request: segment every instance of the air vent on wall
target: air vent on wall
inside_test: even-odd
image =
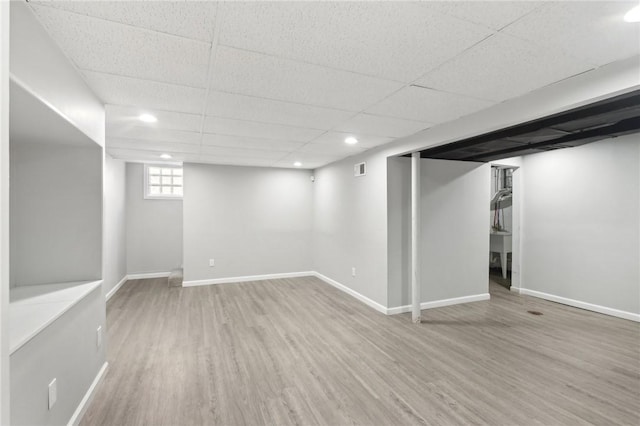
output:
[[[354,176],[358,177],[359,176],[364,176],[366,173],[366,163],[364,162],[360,163],[359,163],[354,166]]]

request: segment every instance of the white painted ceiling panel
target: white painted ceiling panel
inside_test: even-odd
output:
[[[204,106],[205,90],[196,88],[155,82],[148,80],[144,80],[88,71],[82,71],[85,78],[90,86],[105,103],[161,110],[201,114]]]
[[[429,1],[420,3],[420,5],[467,21],[486,26],[495,30],[499,30],[519,19],[533,10],[541,6],[541,2],[523,1]]]
[[[318,138],[311,141],[315,144],[322,144],[338,148],[344,146],[349,146],[344,142],[347,137],[355,137],[358,141],[358,143],[352,146],[360,148],[370,148],[391,142],[394,138],[390,137],[366,135],[358,133],[351,133],[328,131]]]
[[[215,14],[218,3],[202,1],[195,2],[175,1],[154,1],[152,7],[142,1],[30,1],[32,5],[40,5],[53,7],[110,21],[117,22],[161,32],[204,41],[212,41],[215,22]]]
[[[356,111],[360,111],[401,88],[402,83],[375,78],[350,72],[332,69],[248,51],[219,46],[217,50],[212,76],[212,89],[225,92],[237,93],[284,101]]]
[[[168,153],[172,155],[178,154],[199,154],[200,150],[200,145],[186,144],[171,142],[152,141],[146,140],[111,137],[110,140],[110,148],[119,149],[125,149],[142,150],[155,151],[159,161],[159,153]]]
[[[366,148],[356,145],[337,144],[315,143],[309,143],[297,150],[296,153],[315,154],[327,155],[332,156],[338,154],[342,156],[348,156],[358,154],[366,151]]]
[[[108,138],[115,137],[121,137],[151,141],[156,141],[173,142],[189,144],[200,144],[201,137],[199,132],[192,132],[179,130],[156,128],[153,124],[139,123],[139,125],[133,126],[118,126],[114,127],[108,126],[106,132]]]
[[[288,154],[287,152],[268,150],[248,149],[240,148],[226,147],[203,145],[201,148],[201,154],[204,155],[220,156],[225,157],[243,157],[268,160],[268,159],[275,160],[279,160]]]
[[[370,113],[397,117],[412,120],[422,120],[434,123],[443,123],[469,114],[493,105],[495,102],[462,96],[461,95],[412,86],[408,86],[366,111]]]
[[[154,163],[165,163],[166,161],[160,159],[157,152],[144,149],[129,149],[116,148],[112,149],[109,149],[109,154],[115,158],[127,161],[138,162],[140,161]],[[199,156],[192,154],[183,154],[175,153],[171,161],[174,162],[193,161],[197,161]]]
[[[211,92],[209,98],[207,110],[208,115],[253,121],[328,130],[352,116],[354,112],[298,104],[248,96],[221,92]]]
[[[640,54],[640,24],[623,22],[624,14],[639,2],[622,1],[569,1],[567,2],[549,2],[513,24],[504,29],[505,33],[529,40],[544,46],[553,46],[561,48],[575,56],[602,65]]]
[[[209,43],[196,41],[82,15],[68,12],[55,8],[39,6],[33,6],[37,16],[52,35],[61,45],[65,46],[65,50],[79,68],[83,69],[196,87],[205,87],[210,47]]]
[[[221,5],[221,20],[220,43],[227,45],[326,66],[399,81],[409,82],[489,35],[491,31],[487,29],[412,3],[378,2],[229,2]]]
[[[267,151],[271,150],[289,152],[294,151],[305,144],[302,142],[296,142],[281,140],[257,138],[242,136],[237,136],[214,134],[204,133],[202,141],[203,145],[223,147],[235,147],[239,148],[263,150]]]
[[[497,33],[418,80],[416,84],[436,89],[489,100],[500,101],[519,96],[535,89],[594,68],[594,65],[570,56],[563,51],[552,47],[542,47],[505,35]],[[538,66],[545,63],[544,67]]]
[[[364,113],[360,113],[339,125],[334,129],[347,133],[377,135],[395,138],[407,136],[415,133],[426,128],[431,127],[429,123],[420,121],[408,120]]]
[[[328,155],[316,153],[298,152],[293,152],[273,164],[274,167],[295,168],[294,163],[298,161],[302,163],[301,167],[311,169],[316,168],[329,163],[345,157],[346,156],[340,154],[332,155]]]
[[[234,135],[287,141],[308,142],[323,133],[323,130],[264,123],[251,121],[231,119],[218,117],[206,117],[204,127],[205,133],[214,133],[224,135]]]
[[[112,128],[117,128],[121,127],[128,128],[132,126],[140,126],[139,116],[144,113],[151,114],[159,120],[153,126],[159,128],[192,131],[199,132],[202,124],[202,116],[197,114],[191,114],[150,109],[150,108],[115,105],[108,104],[105,106],[108,119],[108,125]]]
[[[211,155],[200,155],[194,162],[221,165],[247,166],[262,167],[270,167],[274,165],[274,161],[269,159],[254,158],[246,157],[231,157]]]

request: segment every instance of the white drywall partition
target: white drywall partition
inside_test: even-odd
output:
[[[422,279],[421,294],[423,303],[455,299],[462,302],[474,298],[486,297],[488,290],[489,208],[490,170],[489,164],[426,159],[421,159],[421,263]],[[407,190],[410,186],[410,163],[408,158],[388,158],[389,185],[388,223],[389,243],[388,249],[389,263],[389,309],[410,305],[410,270],[411,248],[410,239],[411,199]]]
[[[126,167],[123,161],[114,159],[107,154],[105,161],[104,187],[105,195],[104,234],[105,244],[104,251],[103,286],[105,294],[109,294],[121,280],[125,279],[127,274],[126,261],[126,216],[125,212],[126,188]]]
[[[636,134],[584,145],[576,148],[552,151],[523,157],[524,187],[522,237],[522,292],[533,291],[539,296],[554,296],[572,301],[590,304],[606,309],[640,315],[640,186],[640,136]]]
[[[310,178],[311,172],[307,170],[184,164],[184,273],[185,285],[208,284],[220,279],[288,273],[304,272],[312,270],[311,253],[312,199],[313,183]],[[214,266],[210,266],[210,259],[214,259]]]
[[[9,68],[10,2],[0,2],[0,92],[4,95],[0,97],[0,425],[9,424],[10,419],[9,378],[9,330],[8,315],[10,278],[9,269],[9,169],[9,97],[4,94],[9,93]]]
[[[387,304],[387,240],[386,223],[387,219],[386,168],[386,156],[374,154],[348,158],[319,169],[315,171],[314,193],[313,256],[314,270],[384,308]],[[366,175],[354,177],[354,164],[366,161]]]
[[[11,139],[11,172],[10,217],[11,235],[11,285],[16,286],[78,281],[88,281],[100,279],[102,274],[102,151],[98,145],[85,147],[30,143],[26,141]]]
[[[126,163],[126,238],[127,274],[161,273],[168,272],[182,265],[183,257],[183,200],[144,199],[144,165],[137,163]]]

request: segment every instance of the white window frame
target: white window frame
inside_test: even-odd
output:
[[[171,194],[150,194],[149,189],[149,167],[167,168],[178,169],[183,169],[183,174],[184,170],[182,165],[157,164],[149,163],[145,163],[143,175],[144,175],[143,190],[144,199],[157,200],[174,200],[179,201],[183,199],[183,195]],[[184,174],[183,175],[183,182],[182,186],[184,195]]]

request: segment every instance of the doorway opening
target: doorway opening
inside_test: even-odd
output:
[[[490,281],[510,290],[512,284],[514,235],[514,173],[518,167],[499,165],[492,165],[491,174],[491,197],[489,205],[491,222],[490,227],[489,270]]]

